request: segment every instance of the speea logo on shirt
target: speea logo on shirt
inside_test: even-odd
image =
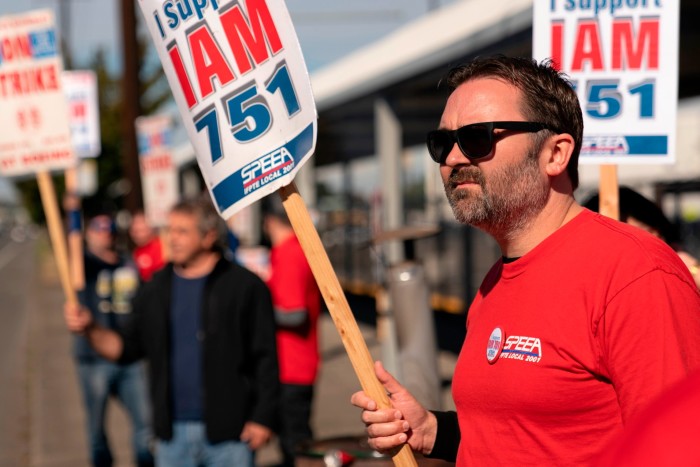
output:
[[[503,359],[513,359],[536,363],[540,361],[542,357],[542,348],[540,338],[521,336],[508,336],[502,350],[500,358]]]

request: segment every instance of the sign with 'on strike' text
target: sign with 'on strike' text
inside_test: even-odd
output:
[[[195,149],[199,167],[219,213],[225,218],[282,186],[289,184],[300,167],[313,154],[317,132],[316,111],[307,71],[294,29],[283,0],[240,0],[236,1],[198,0],[139,0],[140,5],[158,52],[190,139]]]
[[[20,14],[0,17],[0,173],[6,176],[22,176],[39,172],[63,169],[74,167],[76,162],[71,140],[66,101],[61,84],[63,66],[52,12],[48,10],[38,10]]]

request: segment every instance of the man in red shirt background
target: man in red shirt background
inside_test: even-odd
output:
[[[145,215],[141,210],[133,214],[131,223],[129,229],[129,234],[135,245],[133,255],[141,280],[145,282],[149,281],[154,273],[162,268],[165,264],[163,247],[160,238],[148,222]]]
[[[321,306],[320,293],[309,265],[280,200],[274,195],[268,198],[264,212],[264,230],[271,242],[270,259],[270,274],[267,283],[272,295],[277,332],[277,348],[282,389],[279,437],[285,466],[294,466],[295,451],[313,438],[310,421],[314,385],[320,361],[319,357],[317,327]]]

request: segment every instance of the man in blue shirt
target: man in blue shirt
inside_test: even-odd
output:
[[[254,274],[223,257],[222,231],[223,223],[208,199],[181,202],[172,209],[169,218],[169,248],[171,262],[142,287],[133,302],[135,321],[128,329],[116,332],[99,325],[81,307],[65,305],[66,324],[71,331],[82,334],[99,353],[110,360],[128,363],[143,358],[148,360],[155,434],[157,438],[156,462],[164,466],[254,466],[254,451],[269,441],[276,417],[279,392],[278,370],[272,302],[267,286]]]
[[[74,341],[74,353],[86,411],[88,438],[92,465],[96,467],[110,467],[114,463],[105,430],[105,411],[110,394],[118,398],[125,408],[132,422],[133,434],[133,447],[137,466],[142,467],[154,465],[149,446],[151,439],[150,417],[144,368],[141,362],[121,364],[104,359],[92,349],[85,338],[77,335]],[[91,215],[87,222],[85,232],[86,248],[84,254],[85,287],[79,291],[80,301],[90,315],[90,319],[101,326],[116,331],[123,329],[132,318],[131,302],[139,283],[136,267],[115,249],[115,226],[111,213],[99,211]]]

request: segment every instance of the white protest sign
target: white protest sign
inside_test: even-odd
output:
[[[147,220],[154,227],[164,226],[167,222],[167,216],[170,209],[178,200],[178,177],[172,154],[172,123],[169,115],[156,115],[147,117],[140,117],[136,119],[136,127],[138,143],[140,169],[143,192],[144,209]]]
[[[64,71],[62,75],[62,84],[68,107],[68,116],[74,150],[78,158],[95,158],[101,153],[101,143],[98,98],[97,80],[94,72],[90,70],[77,70],[75,71]]]
[[[600,164],[651,163],[674,163],[675,159],[679,26],[679,1],[643,0],[606,0],[584,1],[562,0],[535,0],[534,5],[533,30],[533,56],[539,60],[551,58],[560,69],[569,75],[575,85],[584,116],[584,135],[580,163]]]
[[[152,36],[191,141],[205,182],[222,217],[227,218],[239,210],[283,186],[291,183],[296,172],[314,151],[317,130],[315,105],[305,64],[290,17],[282,0],[243,0],[226,3],[214,0],[204,0],[177,2],[155,0],[140,0],[139,3]]]
[[[38,172],[70,168],[76,165],[67,118],[67,107],[61,84],[62,62],[55,30],[53,14],[50,10],[38,10],[23,14],[0,17],[0,172],[6,176],[18,176]]]

